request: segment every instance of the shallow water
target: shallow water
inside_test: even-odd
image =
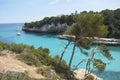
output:
[[[21,31],[21,35],[19,36],[16,35],[18,28],[21,30],[21,29],[23,25],[24,24],[0,24],[0,41],[6,42],[9,43],[15,42],[18,43],[24,43],[30,45],[34,45],[36,49],[37,48],[40,46],[44,47],[45,48],[49,48],[50,50],[50,55],[53,56],[58,55],[56,54],[60,55],[62,52],[62,51],[67,43],[67,41],[66,40],[62,40],[57,38],[56,35],[49,35],[41,34],[35,33],[37,34],[32,33],[28,33]],[[119,77],[120,73],[120,46],[109,46],[110,51],[113,56],[116,59],[112,61],[106,60],[108,59],[101,57],[103,56],[98,55],[95,57],[102,58],[107,64],[105,71],[103,73],[99,74],[97,74],[105,80],[120,80],[120,75]],[[81,60],[86,58],[85,55],[81,54],[80,50],[78,49],[76,49],[75,54],[73,60],[72,67],[74,68],[75,65],[78,64],[79,60],[80,62]],[[66,61],[67,63],[69,60],[71,55],[73,44],[71,44],[68,48],[64,56],[64,58]],[[85,64],[83,63],[78,67],[80,68],[84,68]],[[88,52],[91,51],[90,49]],[[94,47],[93,45],[92,47]]]

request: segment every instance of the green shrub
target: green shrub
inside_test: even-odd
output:
[[[43,51],[45,53],[49,54],[50,52],[48,48],[42,48],[41,46],[37,49]]]
[[[0,74],[0,80],[37,80],[32,78],[31,78],[27,75],[23,73],[15,72],[7,71],[9,72],[1,73]]]
[[[49,67],[47,66],[42,66],[38,68],[37,71],[38,74],[41,74],[47,78],[46,80],[60,80],[60,78],[53,69],[51,69],[50,65]]]
[[[3,74],[1,72],[0,75],[0,80],[2,79]]]
[[[0,50],[8,50],[12,51],[16,53],[21,53],[17,55],[17,58],[22,61],[29,65],[33,65],[39,67],[42,65],[49,66],[50,66],[54,69],[55,69],[56,72],[61,74],[65,74],[69,69],[65,61],[63,60],[59,66],[58,64],[60,57],[57,55],[54,57],[49,56],[50,51],[49,50],[48,48],[44,48],[40,47],[37,49],[34,48],[34,46],[30,46],[23,44],[15,44],[17,43],[8,44],[1,42],[0,43]],[[47,79],[49,80],[53,80],[54,78],[58,77],[53,76],[53,79],[52,78]],[[13,77],[9,78],[14,80],[15,78]],[[41,69],[38,69],[38,74],[40,70]],[[27,80],[26,78],[25,80]]]
[[[90,75],[88,75],[86,80],[94,80],[94,76]]]
[[[0,41],[0,45],[2,50],[7,49],[9,49],[9,45],[7,43],[1,42]]]
[[[37,71],[38,74],[41,74],[46,77],[49,77],[50,75],[51,68],[46,66],[42,66],[38,68]]]
[[[0,51],[4,50],[3,49],[2,45],[1,47],[0,45]]]
[[[40,66],[41,64],[40,60],[33,54],[31,53],[26,53],[18,55],[18,59],[24,61],[26,64],[31,65]]]
[[[16,53],[20,53],[24,50],[25,46],[23,44],[19,44],[13,43],[10,45],[10,50]]]

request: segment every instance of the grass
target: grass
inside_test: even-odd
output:
[[[25,73],[13,72],[7,71],[9,72],[1,73],[0,74],[0,80],[36,80],[38,79],[31,78],[27,75]]]

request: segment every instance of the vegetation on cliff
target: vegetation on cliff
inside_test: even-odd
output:
[[[56,77],[54,76],[53,78],[57,78],[55,80],[59,79],[61,76],[61,78],[65,78],[66,72],[70,71],[69,70],[69,68],[64,60],[63,59],[61,65],[58,66],[59,56],[57,55],[54,57],[49,56],[49,49],[40,47],[37,49],[36,50],[33,46],[29,46],[24,44],[17,44],[15,43],[9,44],[1,42],[0,43],[0,51],[3,51],[4,50],[12,51],[11,54],[15,54],[17,55],[16,58],[21,61],[25,63],[30,66],[34,66],[38,67],[37,73],[38,71],[38,73],[42,73],[42,75],[46,77],[46,74],[48,79],[52,80],[54,79],[50,79],[53,77],[50,76],[50,72],[51,70],[55,70],[55,71],[60,77]],[[50,67],[48,68],[47,68],[42,71],[43,65],[48,66]],[[14,76],[12,77],[16,79],[13,80],[20,80],[15,78],[17,77],[15,76]],[[25,80],[34,80],[30,78],[28,79]],[[20,75],[24,75],[25,77],[25,75],[20,73]],[[1,54],[1,52],[0,53],[0,55],[3,55],[5,54]],[[2,72],[1,75],[3,75]],[[12,80],[11,78],[10,80]]]
[[[59,22],[60,24],[67,23],[69,25],[70,25],[74,22],[73,17],[73,15],[63,15],[59,16],[54,17],[56,16],[49,17],[46,17],[42,20],[29,23],[25,23],[24,26],[26,28],[31,28],[35,27],[39,28],[46,24],[49,24],[54,23],[56,26]]]
[[[109,32],[108,37],[119,38],[120,38],[120,9],[113,10],[109,10],[107,9],[100,12],[104,15],[105,20],[104,21],[105,26],[106,25],[108,25],[108,28]]]
[[[83,13],[99,13],[103,14],[104,18],[105,18],[104,23],[104,24],[108,26],[109,35],[108,33],[107,37],[118,38],[120,38],[119,35],[120,37],[120,18],[119,13],[120,15],[120,9],[113,10],[109,10],[107,9],[105,10],[104,10],[100,12],[96,12],[90,11],[91,12],[84,11],[80,13],[77,14],[77,15]],[[58,23],[63,24],[65,23],[70,26],[75,22],[74,19],[75,15],[76,16],[76,12],[75,14],[68,15],[64,15],[53,17],[55,16],[50,17],[46,17],[42,20],[29,23],[25,23],[24,26],[24,28],[29,28],[27,29],[35,27],[33,28],[39,28],[45,25],[45,24],[49,24],[54,23],[57,28],[57,25]]]

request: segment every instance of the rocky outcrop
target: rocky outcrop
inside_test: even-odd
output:
[[[120,39],[110,38],[102,38],[94,37],[93,45],[94,44],[102,44],[109,45],[120,46]],[[61,35],[56,36],[61,39],[67,39],[65,40],[73,39],[76,37],[73,35],[69,35],[63,34]],[[86,38],[91,39],[90,37],[86,37]]]
[[[46,24],[40,27],[34,27],[30,28],[23,26],[22,30],[28,32],[33,32],[46,33],[55,33],[59,34],[64,32],[64,31],[70,26],[66,24],[68,23],[61,24],[59,23],[55,25],[56,24],[52,23],[50,24]]]
[[[84,76],[86,71],[85,69],[79,69],[79,70],[76,70],[74,71],[74,75],[76,77],[76,79],[78,79],[78,80],[83,80],[84,79]],[[90,79],[87,79],[87,80],[103,80],[102,78],[97,77],[96,75],[93,74],[93,73],[90,74],[91,77],[89,77]],[[92,79],[91,79],[92,78]]]

